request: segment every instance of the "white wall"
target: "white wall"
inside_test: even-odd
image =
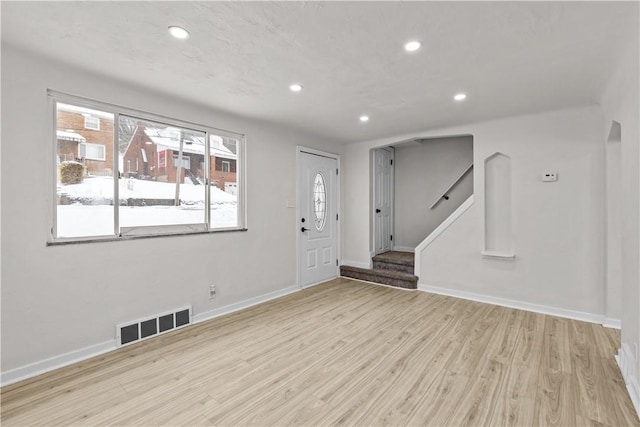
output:
[[[602,210],[603,190],[602,182],[604,170],[602,158],[601,115],[598,108],[589,108],[508,119],[477,126],[474,135],[476,173],[475,204],[470,210],[423,251],[420,283],[443,288],[557,308],[594,314],[603,314],[602,298],[604,261],[603,256],[604,227]],[[514,262],[482,258],[484,215],[484,160],[496,152],[501,152],[511,157],[511,199],[512,249],[516,256]],[[557,172],[559,180],[552,183],[540,182],[540,174],[548,171]]]
[[[360,200],[368,194],[368,150],[377,146],[389,145],[416,137],[470,134],[474,136],[474,191],[475,205],[430,246],[426,261],[421,267],[420,283],[559,308],[596,314],[603,313],[604,241],[603,180],[604,176],[602,114],[598,107],[592,106],[499,120],[362,143],[346,147],[343,165],[349,175],[345,179],[344,258],[358,262],[367,260],[369,242],[367,200]],[[512,163],[512,208],[513,248],[517,260],[510,262],[483,259],[480,253],[483,247],[483,160],[498,150],[510,156]],[[538,176],[545,171],[556,171],[560,179],[554,183],[541,183]]]
[[[433,209],[429,209],[433,203],[473,160],[473,136],[461,136],[459,137],[430,139],[403,144],[395,147],[395,223],[394,242],[397,246],[414,248],[473,193],[473,175],[471,171],[448,193],[449,200],[442,200]]]
[[[268,124],[229,115],[115,81],[22,53],[3,45],[2,56],[2,366],[3,372],[51,357],[114,340],[115,324],[189,304],[196,314],[296,285],[296,232],[295,209],[286,207],[286,200],[296,200],[295,149],[296,143],[337,153],[341,148],[313,137]],[[47,105],[47,88],[141,110],[247,134],[248,214],[248,231],[46,247],[52,198],[45,146],[52,143],[47,137],[51,114]],[[211,284],[217,285],[217,298],[209,301],[207,288]]]
[[[617,66],[617,70],[610,80],[601,100],[605,118],[601,132],[607,137],[613,120],[621,123],[621,179],[622,183],[621,200],[621,224],[615,224],[615,216],[611,215],[607,218],[610,223],[608,229],[613,232],[617,229],[621,229],[621,296],[622,346],[621,353],[623,372],[637,411],[640,415],[640,360],[638,347],[640,346],[640,200],[640,131],[639,127],[640,109],[639,92],[640,50],[638,28],[636,23],[635,33],[631,35]],[[608,292],[608,298],[616,298],[615,292]],[[640,8],[636,3],[637,14]],[[617,283],[613,282],[614,290]],[[616,171],[609,171],[610,175]]]

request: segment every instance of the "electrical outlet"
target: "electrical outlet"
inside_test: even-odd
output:
[[[216,296],[216,286],[214,285],[210,285],[209,290],[209,297],[210,299],[214,299]]]

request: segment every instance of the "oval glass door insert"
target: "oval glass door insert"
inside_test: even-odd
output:
[[[326,189],[324,177],[319,172],[314,179],[313,194],[313,205],[314,223],[317,230],[322,231],[325,225],[326,213]]]

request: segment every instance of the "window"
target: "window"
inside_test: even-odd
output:
[[[84,120],[84,128],[86,129],[98,131],[100,130],[100,121],[99,117],[92,116],[85,113]]]
[[[313,203],[314,225],[318,231],[322,231],[324,227],[325,223],[326,213],[326,189],[324,177],[319,172],[314,179],[313,199]]]
[[[190,158],[187,154],[186,156],[183,152],[182,163],[182,168],[186,169],[190,169],[191,168],[190,163]],[[177,167],[179,163],[179,153],[174,153],[173,156],[173,163],[174,167]]]
[[[77,239],[91,236],[114,235],[114,209],[113,205],[114,184],[113,171],[115,167],[112,161],[106,161],[106,145],[86,143],[86,138],[90,136],[93,140],[106,141],[113,141],[113,130],[104,129],[98,132],[92,131],[88,132],[81,128],[84,114],[102,116],[105,123],[114,123],[114,115],[104,111],[63,103],[56,103],[56,158],[60,160],[55,165],[57,181],[56,186],[55,237]],[[101,162],[86,161],[97,158]]]
[[[210,127],[157,117],[150,114],[55,93],[50,91],[49,95],[56,114],[55,151],[53,158],[56,178],[56,196],[51,241],[69,241],[111,239],[134,236],[179,234],[244,228],[244,207],[243,166],[244,140],[243,135],[220,131]],[[99,129],[84,130],[81,125],[91,117],[97,118]],[[215,176],[218,156],[223,156],[226,166],[222,164],[225,179]],[[201,167],[191,169],[192,161]],[[177,167],[182,153],[181,168]]]
[[[165,123],[146,120],[131,116],[122,116],[129,121],[134,121],[136,125],[153,144],[144,147],[161,147],[166,151],[171,150],[174,167],[160,172],[151,169],[146,173],[137,169],[137,174],[129,178],[128,185],[122,187],[119,192],[120,203],[119,216],[120,233],[124,235],[146,233],[144,227],[151,227],[181,225],[190,225],[182,230],[204,228],[205,219],[206,186],[193,181],[190,171],[190,155],[204,157],[206,132],[187,128],[171,126]],[[135,146],[128,141],[121,140],[118,149],[119,156],[126,159],[130,156],[136,159],[136,168],[140,166],[138,160],[141,146]],[[182,168],[177,170],[180,149],[182,149]]]
[[[217,157],[211,160],[213,165],[215,159],[215,171],[224,172],[228,172],[235,173],[236,171],[235,160],[229,159],[227,153],[223,153],[225,157]],[[221,156],[221,154],[217,152],[217,156]]]
[[[78,143],[78,156],[80,159],[95,160],[103,161],[106,160],[106,149],[105,145],[89,143]]]
[[[241,212],[241,206],[233,202],[241,197],[241,193],[237,189],[232,189],[226,184],[232,183],[241,182],[240,175],[236,167],[229,170],[233,173],[225,174],[221,174],[217,171],[223,170],[223,162],[227,162],[230,166],[232,162],[235,164],[241,153],[242,139],[235,137],[228,137],[220,135],[211,134],[209,137],[210,153],[209,163],[212,170],[211,175],[211,202],[210,215],[212,228],[218,227],[222,228],[239,226],[238,219]],[[222,160],[221,156],[228,160]]]

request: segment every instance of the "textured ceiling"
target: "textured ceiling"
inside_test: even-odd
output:
[[[638,24],[638,2],[150,2],[2,2],[2,42],[68,63],[226,111],[298,128],[340,142],[352,142],[486,119],[592,103],[597,101],[621,44]],[[192,35],[186,42],[173,39],[167,34],[168,25],[183,25]],[[422,40],[423,49],[409,55],[401,48],[408,39]],[[460,90],[469,94],[466,102],[455,103],[451,97]],[[290,93],[288,85],[297,81],[305,86],[301,93]],[[362,113],[372,117],[368,124],[357,121]]]

